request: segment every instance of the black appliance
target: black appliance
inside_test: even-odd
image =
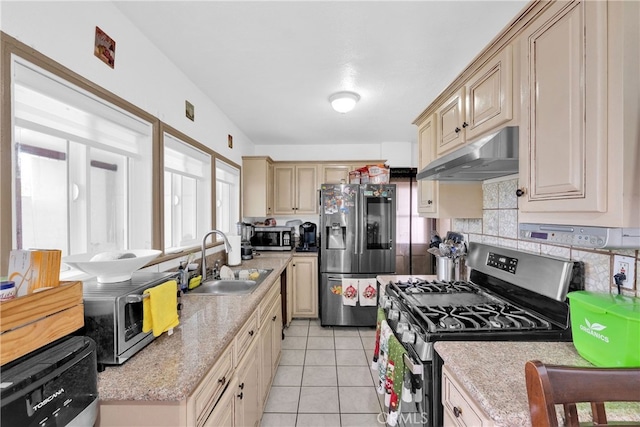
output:
[[[295,248],[297,252],[318,252],[317,234],[316,233],[317,229],[316,224],[309,222],[305,222],[299,226],[299,246]]]
[[[442,361],[434,350],[434,343],[438,341],[566,341],[572,340],[566,294],[570,291],[583,289],[583,264],[574,261],[543,256],[477,243],[470,243],[467,264],[470,269],[470,281],[445,282],[415,278],[389,283],[385,289],[385,294],[380,300],[380,306],[384,308],[388,324],[405,347],[409,356],[405,360],[414,374],[414,383],[421,385],[420,396],[414,398],[411,403],[402,402],[399,422],[402,427],[423,425],[440,426],[443,422],[443,410],[441,400]]]
[[[71,426],[94,426],[98,412],[98,397],[95,343],[89,337],[71,336],[56,341],[3,366],[0,376],[2,384],[1,393],[1,410],[0,415],[3,425],[27,427]]]

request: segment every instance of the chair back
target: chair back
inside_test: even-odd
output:
[[[605,409],[604,402],[640,402],[640,368],[594,368],[553,365],[546,365],[539,361],[535,360],[526,362],[525,369],[525,374],[528,397],[532,426],[539,427],[558,427],[555,405],[563,405],[565,416],[565,425],[572,427],[579,427],[576,403],[585,402],[591,403],[592,414],[594,425],[608,425]],[[635,426],[640,426],[640,424],[629,424]]]

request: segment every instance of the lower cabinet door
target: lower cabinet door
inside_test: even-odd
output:
[[[237,368],[237,384],[235,388],[235,427],[252,427],[256,426],[260,419],[259,382],[259,352],[257,348],[257,340],[254,340],[241,359],[240,363]]]
[[[260,355],[260,396],[261,408],[265,403],[266,397],[267,397],[272,377],[272,349],[273,323],[269,317],[262,326],[259,337]]]
[[[234,427],[234,414],[235,392],[237,385],[237,380],[233,379],[228,386],[225,392],[224,392],[207,419],[203,422],[202,427]]]
[[[267,320],[272,323],[272,328],[271,332],[272,334],[271,351],[271,365],[272,377],[274,377],[280,360],[281,349],[282,345],[282,331],[283,323],[281,305],[281,298],[278,298],[274,304],[271,313],[271,317]]]

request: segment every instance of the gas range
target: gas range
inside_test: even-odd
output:
[[[412,366],[422,365],[417,371],[422,372],[424,385],[424,402],[409,412],[426,413],[431,425],[440,425],[442,414],[440,403],[441,369],[442,363],[433,348],[435,342],[444,340],[461,341],[571,341],[571,334],[568,303],[565,295],[570,291],[583,289],[583,267],[581,263],[477,243],[470,243],[467,262],[470,273],[468,281],[441,281],[410,277],[388,283],[379,305],[384,308],[387,322],[396,336],[404,345],[409,356],[407,362]]]

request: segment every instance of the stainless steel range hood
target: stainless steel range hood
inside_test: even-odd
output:
[[[418,173],[417,179],[422,180],[457,181],[479,181],[518,173],[519,139],[517,126],[503,128],[496,132],[481,138],[465,146],[430,163]]]

